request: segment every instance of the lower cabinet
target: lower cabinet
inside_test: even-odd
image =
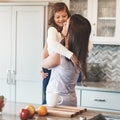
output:
[[[120,101],[119,103],[120,95],[120,91],[116,91],[104,90],[95,90],[91,88],[92,89],[84,89],[84,87],[78,88],[80,87],[76,87],[77,100],[78,104],[76,105],[80,106],[93,109],[109,110],[116,111],[120,111]]]

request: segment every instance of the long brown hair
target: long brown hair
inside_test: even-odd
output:
[[[58,31],[59,32],[63,31],[62,30],[62,27],[57,26],[54,20],[54,17],[55,13],[61,11],[66,10],[66,11],[68,15],[68,17],[70,17],[70,13],[67,6],[64,2],[56,2],[58,3],[53,3],[55,4],[51,5],[50,17],[48,21],[48,25],[51,26],[55,27]]]
[[[68,31],[68,44],[69,48],[68,49],[73,52],[79,61],[80,62],[81,70],[82,74],[83,72],[83,77],[85,77],[86,79],[87,75],[86,73],[87,69],[87,63],[88,51],[88,47],[89,39],[91,31],[91,25],[89,21],[84,17],[78,14],[75,14],[70,17],[70,21]]]

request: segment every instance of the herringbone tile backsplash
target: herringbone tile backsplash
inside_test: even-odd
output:
[[[89,52],[88,63],[88,80],[95,81],[105,80],[106,81],[120,81],[120,46],[110,45],[93,45],[93,49],[92,50],[90,54]]]

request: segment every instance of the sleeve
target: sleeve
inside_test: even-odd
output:
[[[54,27],[50,27],[48,30],[48,36],[47,40],[48,44],[48,48],[54,52],[58,53],[68,58],[69,60],[72,56],[74,54],[70,51],[60,43],[59,42],[58,34],[59,34],[55,28]]]

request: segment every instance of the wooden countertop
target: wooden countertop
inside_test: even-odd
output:
[[[0,115],[0,120],[20,120],[19,115],[20,110],[26,106],[27,104],[16,103],[12,102],[7,102],[3,111],[2,115]],[[60,119],[65,120],[80,120],[80,117],[86,117],[87,119],[87,120],[98,114],[102,113],[109,114],[119,115],[120,114],[116,112],[112,112],[98,111],[90,110],[88,109],[87,111],[81,114],[75,116],[71,118],[57,117],[46,115],[48,116],[41,117],[37,115],[35,115],[33,119],[30,120],[62,120]],[[35,107],[37,107],[40,105],[35,105]]]

